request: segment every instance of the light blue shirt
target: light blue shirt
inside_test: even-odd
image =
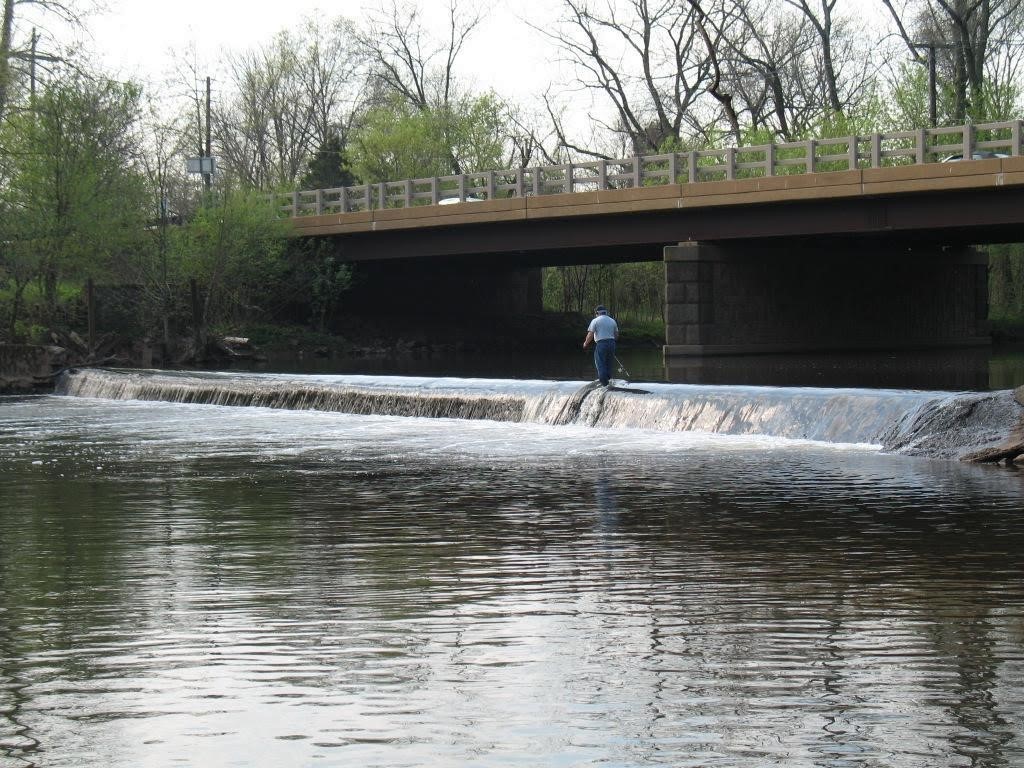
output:
[[[600,314],[591,321],[587,332],[593,332],[595,341],[599,341],[611,339],[615,340],[618,330],[616,321],[607,314]]]

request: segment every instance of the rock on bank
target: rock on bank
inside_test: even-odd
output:
[[[0,344],[0,394],[30,393],[52,388],[53,374],[66,364],[67,352],[65,348],[22,344]]]
[[[1004,461],[1011,464],[1024,454],[1024,386],[1015,389],[986,393],[953,394],[931,400],[904,415],[882,436],[883,448],[888,452],[982,463]]]

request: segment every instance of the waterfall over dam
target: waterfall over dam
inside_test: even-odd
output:
[[[1012,392],[954,394],[916,391],[725,386],[648,383],[603,389],[586,382],[341,375],[337,376],[233,373],[144,371],[108,369],[70,369],[58,377],[56,393],[71,396],[431,418],[476,419],[549,425],[572,425],[670,432],[688,431],[735,435],[758,435],[846,444],[876,445],[893,452],[948,458],[980,460],[1013,459],[1024,450],[980,458],[973,454],[1010,445],[1024,422],[1024,407]]]

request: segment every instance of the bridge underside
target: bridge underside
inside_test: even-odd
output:
[[[666,357],[830,350],[887,349],[988,344],[987,255],[971,246],[904,240],[802,238],[785,241],[690,242],[667,246],[639,246],[530,254],[520,260],[485,256],[438,259],[396,259],[358,265],[358,288],[346,301],[347,308],[360,314],[465,318],[540,314],[543,305],[540,264],[586,263],[664,260],[665,284]]]
[[[357,288],[346,300],[346,307],[355,313],[377,315],[465,318],[498,316],[516,314],[540,314],[542,310],[542,280],[540,267],[474,263],[461,260],[402,260],[359,264],[356,272]]]
[[[1024,185],[906,196],[796,199],[759,205],[645,210],[615,215],[585,215],[359,231],[336,236],[339,257],[357,263],[366,282],[358,290],[366,309],[410,312],[421,306],[433,314],[456,315],[527,313],[540,311],[540,266],[665,260],[666,322],[665,356],[670,357],[821,350],[878,349],[987,344],[987,259],[970,244],[1024,241]]]

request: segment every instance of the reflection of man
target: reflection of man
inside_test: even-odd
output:
[[[616,321],[608,315],[607,310],[604,306],[600,305],[595,308],[595,317],[590,323],[583,345],[584,350],[588,348],[592,342],[596,344],[594,354],[594,362],[601,385],[605,386],[609,384],[613,360],[615,359],[616,343],[619,333]]]

